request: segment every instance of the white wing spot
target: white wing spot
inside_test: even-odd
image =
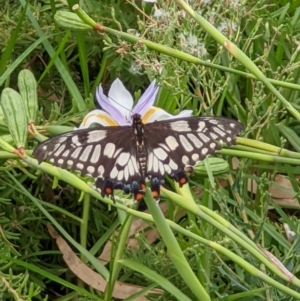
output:
[[[198,128],[197,132],[199,132],[203,131],[203,130],[205,127],[205,122],[201,121],[199,121],[198,126]]]
[[[185,155],[183,156],[182,157],[182,162],[184,165],[188,165],[189,163],[189,158]]]
[[[235,123],[231,123],[229,124],[231,128],[235,128],[236,126],[236,124]]]
[[[217,125],[215,124],[218,124],[218,120],[214,119],[209,119],[209,121],[208,119],[209,123]]]
[[[216,145],[216,143],[211,143],[210,146],[211,149],[215,149]]]
[[[76,166],[78,169],[82,170],[84,167],[85,166],[81,163],[77,163]]]
[[[92,166],[88,166],[87,169],[87,170],[89,174],[93,174],[95,170],[96,169]]]
[[[93,130],[95,131],[91,131],[88,135],[87,143],[90,143],[99,142],[107,136],[107,131],[101,130]]]
[[[115,152],[113,157],[116,158],[123,149],[124,148],[120,148]]]
[[[118,158],[116,163],[117,163],[121,166],[125,166],[127,163],[130,157],[130,153],[126,152],[127,153],[122,153]]]
[[[114,179],[117,178],[118,174],[118,170],[116,166],[113,166],[115,167],[111,170],[110,174],[110,178]]]
[[[148,167],[148,170],[151,170],[153,165],[153,160],[154,156],[152,152],[151,152],[148,157],[148,165],[147,163]]]
[[[62,137],[58,139],[58,142],[61,143],[65,142],[67,139],[67,137]]]
[[[215,133],[211,132],[210,135],[212,139],[216,140],[218,137]]]
[[[162,162],[159,162],[159,170],[162,176],[163,174],[164,176],[165,172],[164,166]]]
[[[226,135],[225,132],[224,132],[218,128],[216,127],[213,128],[214,132],[216,132],[218,134],[222,137],[224,137]]]
[[[164,144],[162,143],[157,144],[164,149],[164,150],[169,151],[171,150]]]
[[[72,166],[74,162],[72,161],[74,160],[68,160],[67,162],[68,166]]]
[[[172,168],[172,170],[177,170],[178,168],[178,166],[171,158],[169,164],[170,168]]]
[[[84,162],[86,162],[88,159],[90,154],[93,147],[92,145],[88,145],[84,150],[79,159]]]
[[[165,141],[167,145],[171,150],[175,150],[179,145],[175,138],[172,136],[168,136],[165,140]]]
[[[82,147],[79,147],[75,149],[75,150],[71,156],[71,157],[76,159],[80,153],[82,149]]]
[[[217,124],[217,126],[221,129],[225,131],[225,128],[223,124]]]
[[[100,157],[101,151],[101,147],[100,145],[96,145],[94,149],[93,153],[90,159],[90,162],[93,163],[97,163]]]
[[[128,181],[129,175],[129,171],[127,166],[124,170],[124,175],[125,181]]]
[[[202,133],[198,133],[198,135],[202,140],[205,144],[206,143],[210,141],[210,140],[207,136]]]
[[[202,155],[206,155],[208,152],[208,148],[203,148],[201,151]]]
[[[124,175],[124,171],[123,170],[119,171],[119,173],[117,179],[119,181],[121,181],[122,180]]]
[[[59,149],[55,152],[54,156],[59,156],[64,149],[65,149],[65,145],[61,145]]]
[[[232,139],[231,137],[227,137],[226,139],[229,143],[230,141],[231,143]]]
[[[199,154],[195,153],[192,155],[192,160],[194,161],[198,161],[199,159]]]
[[[190,140],[195,146],[195,147],[200,148],[203,146],[203,143],[193,134],[190,133],[188,134],[187,135]]]
[[[180,135],[179,137],[182,145],[187,152],[189,152],[193,150],[193,146],[190,143],[186,138],[184,135]]]
[[[54,162],[54,158],[50,158],[49,162],[50,161],[52,164]]]
[[[112,158],[114,154],[115,150],[115,144],[111,143],[107,143],[104,150],[104,155],[110,158]]]
[[[45,145],[41,147],[43,148],[42,149],[45,151],[47,148],[47,146]]]
[[[190,132],[191,130],[191,129],[188,122],[183,120],[179,121],[173,122],[170,124],[172,130],[179,132]]]
[[[64,162],[64,161],[61,157],[58,161],[58,164],[63,164]]]
[[[72,144],[74,144],[76,146],[80,146],[81,144],[78,139],[78,135],[76,135],[72,137]]]
[[[53,151],[54,153],[60,146],[60,144],[58,143],[56,144],[55,145]]]
[[[104,173],[104,169],[103,165],[101,165],[97,168],[99,169],[97,170],[100,176],[102,176]]]
[[[172,171],[169,165],[165,164],[164,163],[164,168],[166,172],[166,173],[171,174]]]
[[[137,172],[139,172],[138,169],[139,171],[137,164],[137,162],[135,158],[132,158],[132,161],[135,172],[139,173]]]
[[[159,168],[159,163],[158,159],[154,156],[153,157],[153,164],[152,168],[155,173],[157,173]]]
[[[153,151],[155,156],[159,158],[160,160],[164,160],[166,159],[168,155],[167,154],[163,149],[159,147],[159,148],[154,149]]]
[[[127,167],[129,170],[129,174],[132,176],[134,176],[135,172],[134,167],[131,159],[130,161],[129,159]]]
[[[71,150],[66,150],[62,155],[62,157],[67,157],[69,155],[70,151]]]

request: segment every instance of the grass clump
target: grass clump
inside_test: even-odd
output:
[[[29,68],[37,82],[38,107],[37,116],[28,129],[28,134],[20,134],[22,110],[15,110],[16,124],[11,126],[8,115],[0,114],[0,228],[1,232],[0,247],[0,295],[3,300],[92,300],[142,299],[145,294],[149,300],[294,300],[300,299],[298,273],[299,259],[298,226],[299,192],[298,181],[300,157],[299,120],[299,60],[297,40],[299,17],[298,1],[260,1],[255,3],[232,1],[160,1],[156,3],[128,1],[87,2],[75,11],[70,9],[74,3],[52,1],[40,3],[19,1],[2,6],[0,77],[2,96],[17,89],[19,71]],[[69,131],[78,126],[86,114],[95,107],[94,94],[100,82],[106,92],[116,77],[120,78],[136,100],[155,77],[160,87],[155,105],[174,115],[188,108],[197,116],[225,116],[239,120],[246,127],[236,146],[224,149],[205,161],[191,178],[190,184],[179,188],[171,179],[162,190],[161,207],[157,206],[146,191],[145,202],[150,212],[137,211],[132,206],[130,197],[117,193],[117,202],[101,197],[86,177],[45,163],[39,164],[31,155],[39,140]],[[224,174],[216,174],[216,157],[223,159]]]

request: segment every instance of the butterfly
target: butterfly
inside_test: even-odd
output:
[[[240,123],[234,120],[222,117],[185,117],[152,122],[143,124],[140,114],[132,114],[132,125],[120,126],[99,126],[95,128],[81,129],[53,137],[38,145],[33,154],[40,163],[46,159],[56,166],[77,171],[84,175],[89,175],[94,178],[96,188],[101,189],[101,196],[110,195],[114,201],[114,189],[121,189],[126,193],[132,193],[135,200],[140,201],[143,197],[143,192],[147,180],[150,180],[150,185],[153,197],[158,200],[160,196],[160,187],[164,182],[164,176],[169,175],[182,186],[188,182],[186,170],[190,168],[198,161],[220,149],[225,142],[229,147],[236,143],[236,136],[242,131],[243,127]]]

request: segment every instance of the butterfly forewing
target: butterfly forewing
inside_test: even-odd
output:
[[[35,150],[33,154],[39,162],[45,159],[49,160],[53,165],[78,171],[86,175],[90,175],[95,178],[110,178],[114,180],[126,183],[130,183],[139,176],[139,172],[135,157],[133,145],[134,141],[133,131],[131,126],[123,127],[103,127],[95,129],[87,129],[79,130],[54,137],[40,144]]]
[[[193,165],[198,161],[202,160],[208,155],[220,149],[225,142],[228,146],[236,143],[236,135],[240,133],[243,128],[240,123],[231,119],[220,117],[186,117],[188,118],[175,119],[150,123],[145,125],[145,143],[148,150],[148,159],[147,170],[148,174],[171,174],[179,170],[183,171],[186,166]]]

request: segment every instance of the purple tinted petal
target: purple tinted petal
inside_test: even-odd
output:
[[[111,115],[112,118],[117,121],[119,125],[126,125],[128,124],[125,118],[121,112],[109,102],[107,98],[104,94],[101,85],[99,85],[96,91],[96,98],[101,108]]]
[[[132,112],[133,103],[133,99],[131,95],[127,89],[125,87],[122,82],[119,78],[116,78],[112,84],[109,91],[108,95],[108,99],[109,103],[119,110],[122,114],[128,118],[130,115],[131,110]]]
[[[137,113],[143,116],[148,109],[153,106],[156,96],[158,92],[158,88],[159,88],[156,84],[156,80],[153,80],[149,87],[146,90],[141,97],[136,105],[133,109],[133,113]]]

